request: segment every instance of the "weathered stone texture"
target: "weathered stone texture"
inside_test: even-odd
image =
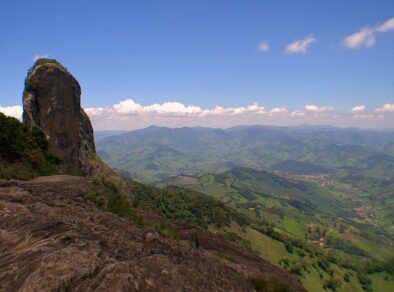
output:
[[[49,153],[63,160],[63,172],[67,174],[89,174],[91,167],[88,158],[88,152],[95,152],[95,148],[93,134],[93,129],[88,117],[81,107],[80,103],[81,89],[77,81],[64,67],[57,63],[53,62],[35,65],[29,72],[23,97],[23,106],[24,110],[23,119],[24,123],[33,126],[38,126],[45,132],[49,140]]]

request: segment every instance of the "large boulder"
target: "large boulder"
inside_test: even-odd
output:
[[[75,78],[69,73],[67,69],[55,60],[47,59],[39,59],[29,71],[25,84],[25,89],[23,95],[23,121],[26,125],[39,127],[44,131],[48,138],[49,142],[49,153],[59,158],[63,161],[62,171],[67,174],[80,175],[87,175],[92,171],[92,167],[88,157],[90,153],[95,153],[95,147],[92,127],[88,117],[81,107],[80,103],[81,89],[79,84]]]

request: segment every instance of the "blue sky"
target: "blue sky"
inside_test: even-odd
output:
[[[394,103],[394,29],[380,27],[394,16],[394,0],[336,0],[324,1],[308,0],[236,1],[226,0],[150,1],[21,1],[2,1],[0,12],[0,106],[7,107],[21,104],[24,77],[35,56],[48,55],[61,61],[79,81],[83,89],[82,103],[85,108],[105,108],[129,99],[142,106],[175,102],[204,109],[245,107],[257,103],[266,109],[285,108],[290,111],[305,110],[305,106],[331,107],[339,111],[350,111],[354,106],[361,105],[372,111]],[[308,37],[311,42],[305,48],[295,47],[298,52],[289,53],[285,48],[297,41],[305,41]],[[353,44],[344,43],[345,38],[361,31],[361,39],[352,39]],[[257,48],[264,41],[270,49],[265,51]]]

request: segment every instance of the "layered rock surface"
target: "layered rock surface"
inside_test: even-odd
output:
[[[277,278],[290,287],[290,291],[304,291],[301,285],[285,271],[268,263],[257,256],[233,243],[222,240],[214,235],[181,223],[170,223],[161,217],[143,210],[139,211],[145,222],[166,222],[175,228],[182,239],[176,240],[158,235],[149,225],[141,226],[108,212],[99,209],[91,202],[85,199],[85,195],[99,190],[100,186],[93,184],[88,178],[68,176],[49,176],[25,182],[19,181],[0,181],[0,291],[190,291],[254,291],[250,279],[258,275],[268,274]],[[193,245],[189,238],[197,235],[200,243],[198,248]],[[223,259],[219,254],[226,254],[236,259],[233,263]]]
[[[67,174],[77,175],[90,173],[92,169],[87,155],[91,152],[95,153],[95,147],[93,135],[93,129],[88,117],[81,107],[80,103],[81,89],[79,84],[75,78],[70,74],[66,68],[54,60],[44,59],[39,59],[29,71],[26,81],[23,97],[23,119],[24,123],[30,126],[38,126],[44,131],[48,138],[49,142],[49,153],[59,158],[63,161],[63,167],[62,171]]]

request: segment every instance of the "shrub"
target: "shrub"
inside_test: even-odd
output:
[[[303,276],[304,267],[303,267],[302,263],[298,262],[294,264],[290,267],[290,270],[289,268],[290,273],[300,276]]]
[[[279,263],[282,267],[287,268],[290,266],[290,260],[286,258],[287,259],[281,259],[279,262]]]
[[[144,224],[143,218],[135,213],[132,200],[121,193],[118,187],[111,181],[104,178],[94,178],[93,183],[97,185],[103,186],[103,191],[88,194],[84,197],[95,203],[97,207],[107,210],[117,215],[128,219],[140,225]]]
[[[275,277],[271,276],[262,276],[251,279],[251,281],[256,291],[260,292],[286,292],[290,291],[289,287]]]
[[[31,179],[37,176],[44,175],[48,175],[57,173],[56,165],[60,163],[60,161],[47,153],[48,147],[48,142],[45,134],[40,128],[36,127],[30,128],[24,125],[15,118],[7,117],[0,112],[0,178]]]
[[[359,272],[357,276],[358,276],[359,281],[362,287],[365,291],[372,291],[371,284],[372,283],[370,279],[369,279],[367,274],[363,272]]]
[[[344,281],[346,282],[350,282],[350,275],[347,273],[345,273],[344,276]]]
[[[327,260],[323,259],[319,259],[318,262],[318,266],[323,270],[327,272],[330,265],[330,264]]]
[[[47,151],[49,146],[47,138],[44,132],[39,128],[35,126],[31,128],[31,134],[33,142],[38,148],[45,152],[46,151]]]
[[[159,225],[155,225],[155,229],[159,234],[163,236],[172,238],[179,241],[180,237],[177,231],[171,226],[167,224],[157,224]]]
[[[394,275],[394,257],[390,258],[392,259],[389,259],[385,265],[385,270],[389,273],[393,275]]]
[[[334,277],[330,277],[330,278],[326,280],[323,286],[324,289],[329,289],[333,291],[336,291],[341,287],[342,283],[340,279]]]
[[[230,225],[232,221],[236,221],[239,225],[243,226],[247,224],[248,220],[245,216],[240,214],[235,210],[229,207],[209,196],[189,190],[177,187],[169,187],[161,189],[141,184],[130,180],[128,184],[134,195],[135,201],[142,206],[156,211],[166,217],[173,220],[181,220],[201,227],[207,229],[210,225],[214,225],[220,228]]]
[[[23,125],[15,118],[7,117],[4,114],[0,113],[0,154],[5,161],[12,162],[21,158],[24,152],[29,145],[28,140],[28,129]]]
[[[285,247],[287,251],[287,252],[292,253],[293,253],[293,246],[289,243],[288,242],[285,246]]]

